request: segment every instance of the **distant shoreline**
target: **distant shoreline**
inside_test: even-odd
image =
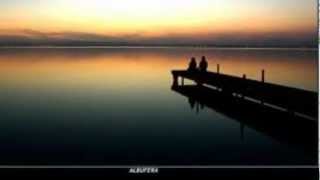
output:
[[[98,46],[89,46],[91,45],[86,46],[82,45],[78,46],[70,45],[72,46],[65,45],[67,46],[47,45],[42,45],[38,46],[34,45],[30,46],[31,45],[27,45],[25,46],[0,46],[0,49],[68,49],[66,48],[75,49],[91,49],[89,48],[96,49],[107,49],[118,48],[131,49],[129,48],[136,49],[140,49],[138,48],[145,49],[171,49],[178,48],[199,49],[236,49],[253,50],[257,49],[276,50],[317,50],[320,48],[318,47],[279,47],[273,46],[275,47],[268,46],[264,47],[260,46],[250,46],[246,47],[242,46],[152,46],[132,45],[118,45],[110,46],[112,45]]]

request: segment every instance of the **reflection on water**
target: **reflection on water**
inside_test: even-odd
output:
[[[317,161],[313,154],[285,143],[249,127],[242,134],[239,122],[223,113],[206,107],[198,113],[190,110],[187,99],[172,92],[170,88],[172,81],[170,70],[186,68],[190,56],[195,56],[199,58],[203,55],[207,56],[210,70],[215,71],[218,62],[223,73],[239,76],[246,74],[248,78],[259,79],[261,69],[266,69],[266,81],[316,91],[317,87],[317,51],[287,50],[210,49],[173,48],[105,48],[99,49],[71,48],[69,49],[0,49],[0,105],[1,121],[0,142],[3,146],[0,151],[0,164],[142,164],[185,165],[189,164],[216,165],[248,165],[253,164],[268,165],[312,164]]]
[[[267,135],[277,140],[291,145],[301,149],[309,150],[309,153],[313,153],[316,158],[317,151],[315,151],[317,145],[317,126],[316,121],[308,120],[302,117],[293,115],[293,114],[286,111],[281,111],[257,102],[249,101],[241,97],[235,97],[230,94],[221,92],[208,87],[196,85],[189,85],[185,86],[172,86],[172,90],[188,98],[191,109],[195,109],[197,113],[201,112],[205,106],[215,111],[222,113],[230,118],[240,122],[241,139],[244,139],[244,130],[247,126],[251,128]]]

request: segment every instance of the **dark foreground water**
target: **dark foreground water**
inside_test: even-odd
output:
[[[151,165],[311,165],[317,163],[316,146],[307,149],[277,139],[260,130],[244,125],[234,117],[228,116],[214,109],[206,107],[197,113],[195,109],[191,109],[187,98],[171,90],[172,77],[170,71],[174,69],[185,69],[189,58],[194,55],[199,59],[201,55],[206,55],[209,62],[209,70],[216,71],[216,63],[220,64],[222,73],[240,76],[245,73],[249,79],[260,79],[260,69],[266,69],[266,81],[313,91],[317,91],[317,52],[308,50],[287,50],[225,49],[158,48],[75,48],[43,49],[0,49],[0,165],[7,165]]]

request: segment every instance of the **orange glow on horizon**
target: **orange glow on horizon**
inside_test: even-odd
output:
[[[182,2],[177,0],[161,0],[153,1],[141,0],[137,1],[127,0],[117,0],[104,1],[96,0],[92,1],[78,0],[79,1],[71,0],[68,1],[56,0],[37,5],[33,4],[11,8],[3,9],[0,24],[1,29],[0,34],[12,34],[16,31],[28,29],[38,31],[45,33],[68,32],[83,32],[103,35],[116,36],[136,35],[142,37],[160,37],[174,34],[196,36],[216,35],[233,33],[246,34],[283,33],[296,33],[313,31],[317,27],[316,8],[312,8],[314,4],[311,0],[302,7],[298,0],[289,2],[291,7],[286,4],[272,0],[263,4],[259,4],[259,0],[248,2],[228,0],[203,0],[195,1],[187,0]]]

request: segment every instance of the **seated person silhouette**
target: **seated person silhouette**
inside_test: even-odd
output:
[[[197,63],[195,58],[193,57],[192,56],[190,63],[189,64],[188,71],[196,71],[197,69]]]
[[[201,63],[200,61],[199,68],[200,72],[207,72],[208,64],[208,63],[205,56],[202,56]]]

